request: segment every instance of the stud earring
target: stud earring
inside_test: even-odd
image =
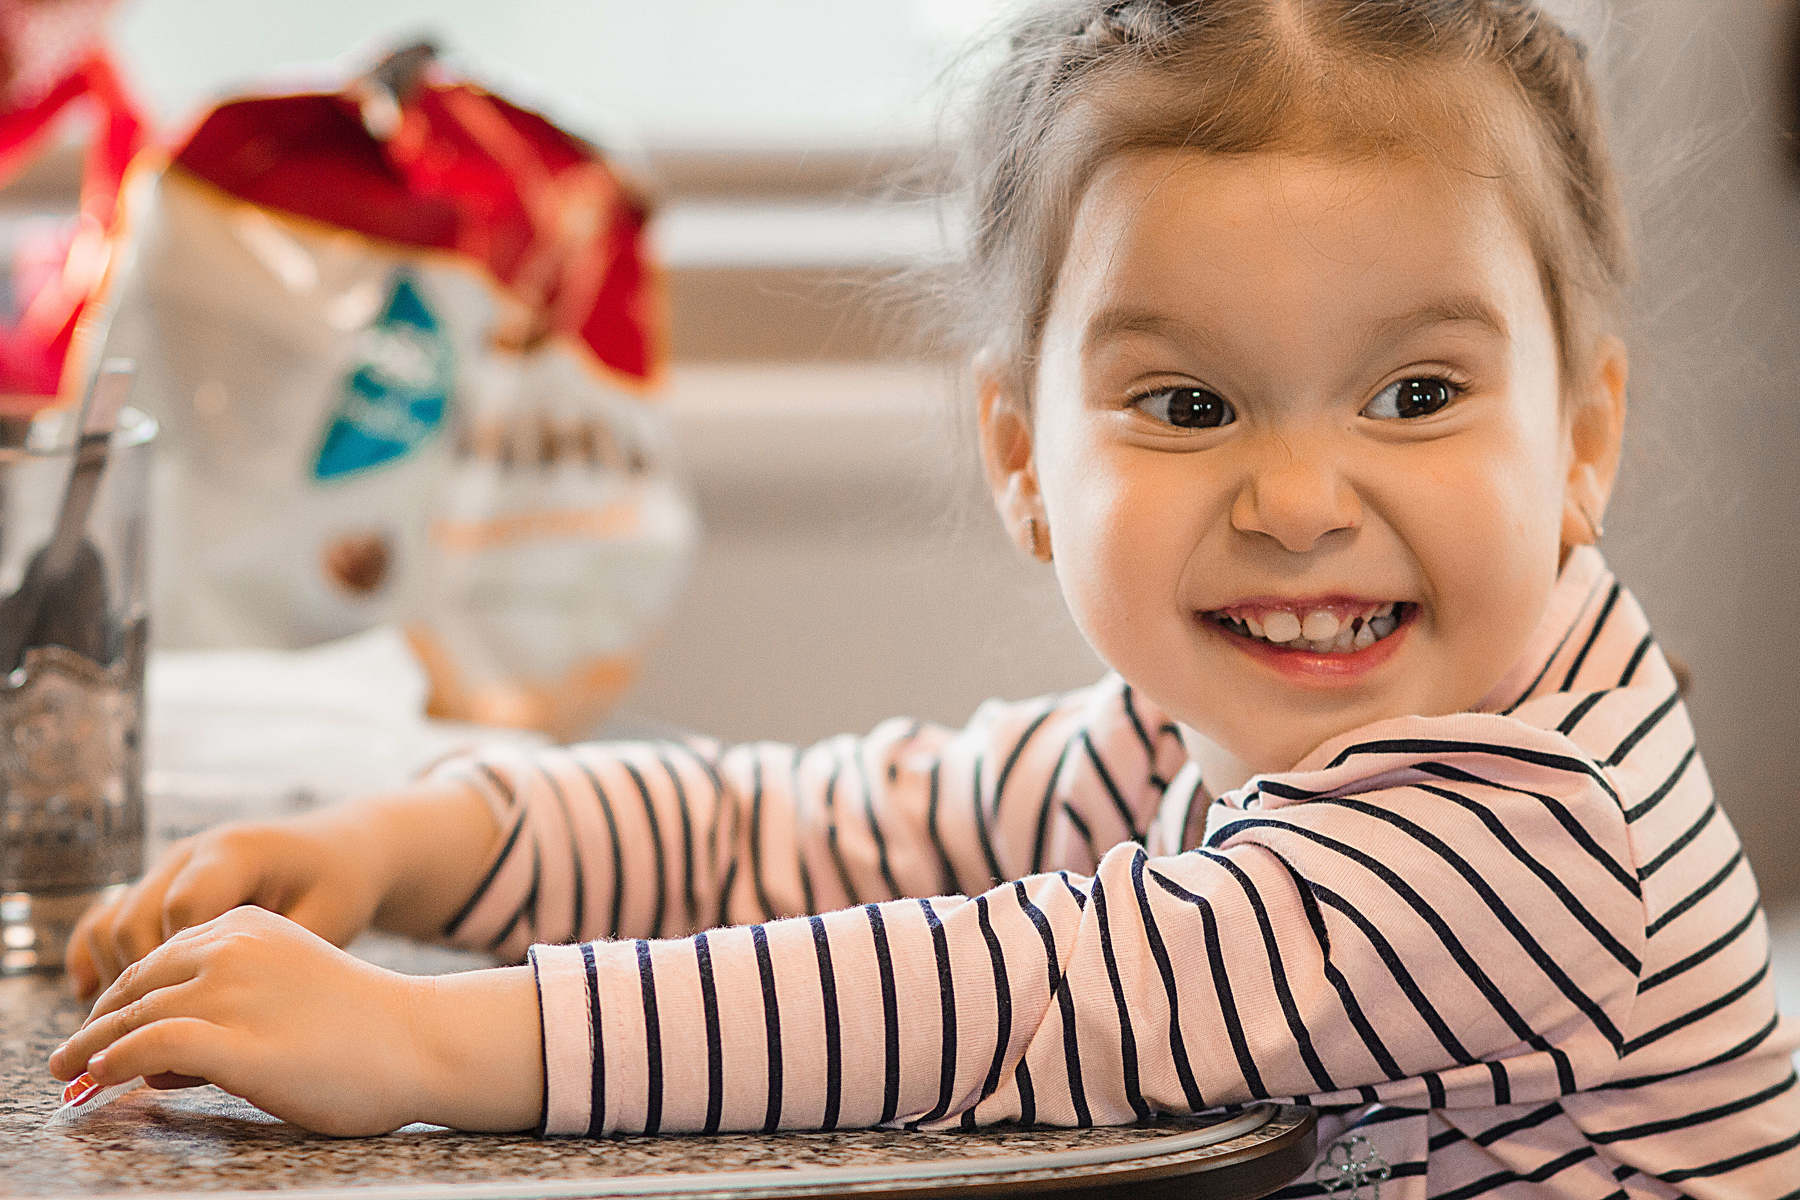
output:
[[[1026,518],[1026,534],[1032,556],[1042,562],[1050,562],[1053,556],[1047,535],[1036,516]]]
[[[1604,527],[1589,510],[1587,505],[1583,504],[1577,508],[1588,530],[1588,544],[1596,544],[1604,535]]]

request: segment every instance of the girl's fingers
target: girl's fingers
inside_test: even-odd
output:
[[[100,976],[87,938],[89,914],[85,914],[73,931],[65,951],[64,968],[71,988],[77,997],[85,999],[96,994],[100,986]]]
[[[160,895],[152,896],[133,895],[119,910],[103,929],[102,938],[109,946],[114,976],[130,965],[144,958],[163,942],[161,930]]]
[[[138,1077],[182,1076],[199,1081],[218,1081],[229,1068],[231,1057],[226,1051],[227,1031],[212,1023],[195,1017],[171,1017],[154,1021],[121,1036],[89,1063],[88,1072],[103,1087]]]
[[[198,970],[198,954],[182,952],[192,944],[179,942],[129,968],[101,998],[85,1024],[51,1055],[49,1067],[59,1079],[79,1074],[93,1056],[126,1035],[157,1020],[192,1014],[195,988],[190,986]]]
[[[191,842],[178,842],[137,884],[113,901],[96,906],[82,917],[72,935],[68,966],[72,981],[83,995],[112,982],[129,963],[143,957],[162,940],[160,913],[164,890],[169,880],[184,867],[192,853]]]
[[[184,930],[211,920],[253,899],[243,871],[225,867],[215,855],[189,856],[170,880],[161,898],[158,933],[165,940]]]
[[[67,957],[67,966],[76,982],[88,981],[84,991],[92,991],[109,982],[113,975],[109,973],[110,952],[102,943],[102,930],[109,928],[124,897],[119,896],[93,905],[82,914],[71,933]]]
[[[110,926],[113,914],[111,905],[103,915],[80,931],[79,936],[95,973],[95,989],[105,987],[118,977],[124,967],[109,939]]]

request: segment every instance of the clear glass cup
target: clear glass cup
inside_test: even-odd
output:
[[[82,911],[143,871],[146,823],[143,792],[144,684],[148,628],[146,558],[151,455],[158,426],[148,415],[126,407],[110,440],[75,560],[34,606],[17,600],[34,560],[51,539],[78,447],[74,411],[40,415],[35,421],[0,420],[0,622],[15,630],[0,643],[24,645],[16,664],[0,663],[0,974],[61,968],[69,934]]]

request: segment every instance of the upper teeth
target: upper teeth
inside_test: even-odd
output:
[[[1371,607],[1362,613],[1341,615],[1328,609],[1315,609],[1302,612],[1283,609],[1268,611],[1259,616],[1247,613],[1238,618],[1226,613],[1216,614],[1227,624],[1253,637],[1318,653],[1358,651],[1389,635],[1398,626],[1397,603],[1389,603]]]
[[[1335,615],[1326,611],[1314,611],[1307,614],[1301,626],[1301,636],[1312,641],[1329,641],[1337,636],[1339,629],[1339,621]]]
[[[1280,643],[1289,643],[1302,636],[1304,625],[1300,618],[1293,613],[1284,611],[1279,611],[1269,615],[1264,622],[1264,635],[1268,640]],[[1312,614],[1316,616],[1325,616],[1329,618],[1329,614]]]

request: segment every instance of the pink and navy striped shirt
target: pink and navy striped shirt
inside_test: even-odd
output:
[[[814,745],[619,742],[475,756],[440,769],[482,791],[503,822],[497,858],[444,936],[534,965],[543,1014],[546,1134],[1113,1123],[1275,1099],[1316,1107],[1321,1151],[1356,1135],[1390,1167],[1382,1197],[1774,1197],[1800,1188],[1800,1095],[1793,1066],[1796,1028],[1778,1016],[1757,889],[1735,832],[1714,799],[1674,677],[1640,609],[1591,548],[1571,554],[1527,654],[1476,712],[1381,721],[1328,741],[1287,772],[1209,781],[1172,723],[1120,678],[1034,702],[985,704],[962,730],[898,720]],[[1310,1173],[1281,1196],[1324,1194]]]

